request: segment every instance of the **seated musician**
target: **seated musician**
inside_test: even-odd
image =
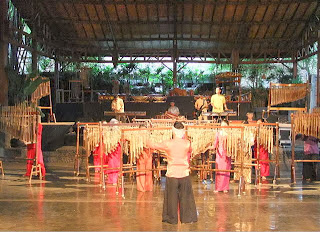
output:
[[[196,115],[198,120],[203,120],[201,119],[207,120],[207,116],[203,116],[202,114],[203,112],[207,112],[208,106],[208,104],[205,97],[201,95],[200,94],[200,98],[197,99],[195,103]]]
[[[216,94],[212,95],[211,99],[212,111],[214,113],[221,113],[228,110],[226,103],[226,101],[225,96],[221,94],[221,89],[222,88],[218,87],[216,89]]]
[[[111,108],[113,112],[118,113],[124,113],[124,104],[123,100],[118,96],[120,95],[116,95],[114,99],[111,104]],[[116,118],[119,122],[121,118],[122,123],[123,121],[124,123],[125,119],[124,115],[120,116],[121,115],[116,115]]]
[[[252,112],[247,112],[246,114],[247,118],[243,123],[244,124],[248,124],[255,123],[257,122],[253,120],[254,116],[254,113]]]
[[[170,106],[166,112],[165,115],[169,118],[175,119],[178,118],[178,117],[180,113],[179,109],[176,105],[175,107],[175,103],[176,102],[172,101],[170,102]]]

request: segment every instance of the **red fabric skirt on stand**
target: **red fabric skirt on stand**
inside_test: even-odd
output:
[[[33,163],[33,159],[35,158],[36,154],[36,150],[38,149],[37,163],[41,165],[41,170],[43,178],[44,177],[46,173],[46,172],[43,160],[42,145],[42,124],[40,123],[39,122],[38,126],[37,143],[28,144],[27,147],[27,163],[26,172],[25,176],[30,176]]]

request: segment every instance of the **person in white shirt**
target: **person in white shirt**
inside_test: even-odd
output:
[[[123,100],[118,96],[120,95],[116,95],[114,99],[111,104],[111,108],[113,112],[118,113],[124,113],[124,104]],[[119,121],[121,118],[121,121],[125,120],[124,114],[123,116],[117,115],[116,114],[116,119]]]
[[[172,101],[170,102],[170,106],[167,111],[166,114],[169,118],[177,118],[180,114],[179,108],[176,105],[175,107],[175,103],[176,102]]]

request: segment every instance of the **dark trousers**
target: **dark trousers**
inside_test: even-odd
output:
[[[183,223],[189,223],[197,221],[197,212],[193,192],[192,187],[191,180],[189,176],[182,178],[176,178],[166,177],[166,183],[164,197],[163,210],[162,221],[167,222],[173,224],[178,224],[178,207],[179,205],[180,217],[180,221]]]
[[[302,171],[303,179],[305,180],[307,179],[316,180],[320,177],[319,176],[317,165],[319,163],[313,162],[315,163],[310,162],[306,162],[304,163],[303,164],[303,173]],[[319,159],[319,155],[317,154],[308,154],[303,156],[303,159],[308,160],[317,160]]]

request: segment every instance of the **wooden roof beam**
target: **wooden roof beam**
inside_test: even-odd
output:
[[[254,39],[249,39],[243,38],[245,39],[238,40],[237,39],[238,43],[243,43],[245,42],[250,43],[254,43],[273,42],[271,41],[280,42],[290,42],[290,41],[294,42],[296,41],[291,39],[293,38],[279,38],[275,39],[275,38]],[[194,38],[177,37],[178,42],[179,41],[192,41],[213,42],[219,42],[234,43],[237,41],[233,40],[221,40],[213,38],[198,38],[192,37]],[[167,38],[135,38],[133,39],[129,38],[121,39],[117,39],[118,42],[133,42],[154,41],[171,41],[175,38],[174,37],[171,37]],[[74,37],[60,37],[59,40],[55,40],[57,41],[74,42],[78,41],[85,42],[91,42],[96,43],[94,42],[99,42],[114,41],[111,39],[102,39],[98,40],[90,39],[86,39]]]
[[[118,46],[115,34],[113,28],[111,20],[110,22],[110,17],[108,12],[105,6],[104,2],[105,2],[104,0],[100,0],[100,2],[102,5],[105,16],[106,16],[107,24],[109,28],[111,35],[113,43],[113,48],[115,53],[117,53],[118,47]]]
[[[227,4],[230,5],[264,5],[279,4],[300,3],[306,3],[315,2],[318,0],[279,0],[257,1],[247,1],[229,0]],[[147,4],[152,5],[156,3],[162,4],[166,4],[169,1],[174,2],[177,0],[151,0],[147,1],[143,0],[136,0],[131,3],[132,4]],[[128,4],[128,0],[116,0],[118,1],[110,0],[104,0],[105,4],[114,4],[121,5]],[[99,4],[101,0],[75,0],[75,3],[82,4]],[[209,4],[225,5],[225,1],[208,0],[207,0]],[[51,2],[49,3],[56,2],[71,2],[74,0],[46,0],[46,2]],[[180,2],[183,3],[192,3],[195,1],[193,0],[184,0]]]
[[[166,21],[157,21],[159,20],[153,21],[143,21],[139,20],[131,21],[100,20],[89,20],[77,19],[76,21],[80,23],[105,24],[109,24],[109,22],[114,25],[138,25],[159,24],[165,24],[163,25],[172,24],[172,26],[175,22],[174,20]],[[226,26],[237,25],[262,25],[283,24],[304,23],[308,23],[308,20],[282,20],[278,21],[252,21],[248,22],[242,21],[238,21],[226,22],[228,21],[217,22],[218,25]],[[73,22],[74,20],[72,19],[50,18],[47,18],[43,20],[47,21],[45,22],[63,23],[67,24]],[[186,21],[176,21],[177,24],[186,25],[184,24],[203,25],[211,25],[211,22],[206,22]]]

